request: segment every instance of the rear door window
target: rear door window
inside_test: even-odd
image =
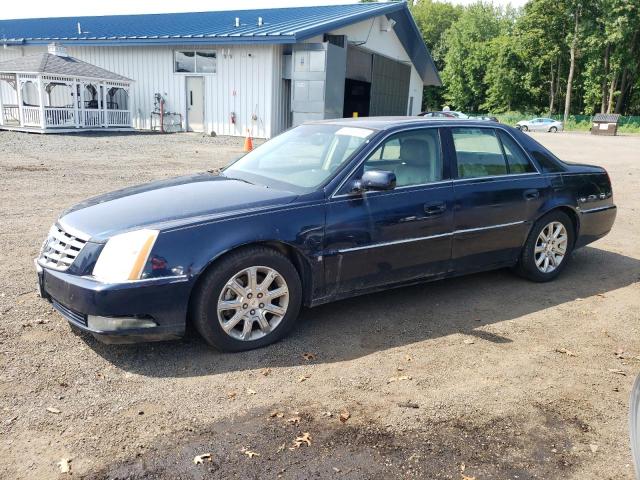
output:
[[[502,143],[509,168],[509,173],[516,174],[535,172],[535,168],[531,163],[519,145],[507,134],[501,131],[497,131],[498,135]]]
[[[505,157],[502,152],[499,140],[494,130],[485,128],[452,128],[452,135],[456,152],[458,173],[458,178],[471,178],[501,175],[507,174],[507,165]]]

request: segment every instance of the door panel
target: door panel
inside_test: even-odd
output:
[[[343,199],[334,199],[329,204],[327,215],[326,248],[334,254],[327,257],[325,265],[329,294],[349,293],[368,288],[441,274],[448,271],[451,252],[451,235],[453,196],[453,188],[450,181],[424,187],[405,188],[389,192],[379,192]]]
[[[187,130],[195,132],[204,132],[204,81],[203,77],[186,77],[187,111]]]
[[[453,224],[452,265],[455,271],[480,270],[516,260],[533,220],[549,193],[548,179],[539,174],[517,142],[504,131],[491,128],[464,127],[450,129],[456,162],[457,178],[454,182],[455,203]]]
[[[449,169],[444,160],[439,132],[437,128],[414,128],[389,135],[357,170],[336,197],[330,200],[327,213],[326,248],[331,253],[325,263],[330,294],[346,294],[363,289],[442,274],[448,270],[451,252],[451,236],[453,197],[453,189],[451,180],[442,180],[448,175]],[[397,183],[394,189],[387,191],[350,193],[350,189],[365,171],[384,170],[395,174]]]

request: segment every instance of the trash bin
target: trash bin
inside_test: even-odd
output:
[[[600,113],[595,115],[592,120],[591,134],[596,135],[602,135],[613,136],[617,135],[618,124],[619,122],[620,114],[604,114]]]

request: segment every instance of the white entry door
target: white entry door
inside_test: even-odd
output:
[[[187,111],[187,131],[202,132],[204,131],[204,77],[186,77]]]

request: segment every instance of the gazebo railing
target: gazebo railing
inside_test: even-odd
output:
[[[40,107],[32,107],[22,106],[23,126],[30,126],[39,127],[41,126]]]
[[[76,122],[75,117],[75,112],[73,108],[65,107],[45,107],[45,111],[46,127],[74,127]]]
[[[107,114],[108,126],[122,126],[126,127],[130,126],[131,122],[130,113],[128,110],[107,110]]]
[[[16,105],[4,105],[2,111],[3,121],[5,125],[20,125],[20,120],[19,107]]]
[[[103,110],[97,109],[84,109],[84,127],[100,127],[104,125],[104,121]]]

